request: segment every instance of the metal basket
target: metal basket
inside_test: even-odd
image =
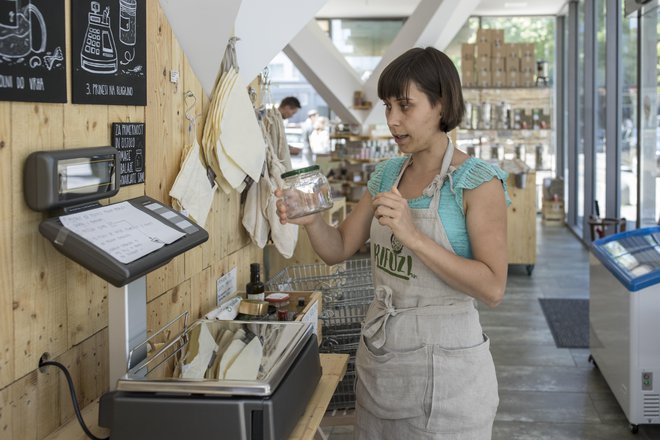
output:
[[[272,277],[266,284],[267,290],[324,290],[346,286],[373,285],[372,279],[370,259],[356,259],[354,260],[348,260],[343,263],[331,266],[321,263],[317,264],[299,265],[288,266]]]
[[[297,265],[289,266],[272,277],[266,284],[267,290],[320,290],[323,295],[323,312],[320,317],[323,322],[323,339],[320,350],[326,353],[344,353],[350,356],[346,374],[338,386],[328,407],[329,410],[348,409],[355,408],[355,355],[361,336],[361,326],[374,293],[370,259],[356,259],[332,266],[321,264]]]

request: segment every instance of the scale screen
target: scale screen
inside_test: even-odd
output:
[[[104,157],[67,159],[58,161],[57,166],[58,181],[59,185],[58,191],[61,197],[64,198],[80,194],[90,194],[107,192],[115,189],[115,158],[111,156]]]
[[[53,151],[41,151],[30,154],[26,160],[24,170],[24,196],[29,207],[37,211],[44,211],[80,205],[111,197],[119,191],[119,153],[115,148],[107,146]]]

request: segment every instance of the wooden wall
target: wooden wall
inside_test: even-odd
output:
[[[196,113],[203,116],[209,105],[199,82],[193,73],[160,7],[158,0],[147,0],[148,88],[146,107],[0,102],[0,267],[0,439],[30,440],[43,438],[74,416],[64,376],[51,366],[44,374],[37,369],[39,358],[44,353],[68,366],[75,381],[80,403],[83,407],[97,398],[108,389],[108,284],[58,253],[37,231],[44,214],[31,211],[24,202],[22,190],[23,163],[30,152],[44,150],[111,145],[111,122],[146,122],[146,183],[123,188],[113,202],[146,194],[169,205],[168,192],[177,174],[183,147],[187,143],[184,95],[190,89],[197,97]],[[217,193],[206,227],[210,236],[208,242],[176,258],[165,266],[147,276],[148,328],[152,332],[185,309],[196,319],[215,304],[215,280],[235,266],[238,270],[238,286],[245,285],[249,276],[249,262],[263,262],[262,251],[251,244],[240,223],[239,194]],[[178,86],[169,81],[171,70],[180,72]],[[200,139],[204,120],[201,116],[197,129]],[[66,0],[66,11],[70,11],[70,2]]]

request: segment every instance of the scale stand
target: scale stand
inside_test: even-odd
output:
[[[108,296],[108,314],[109,352],[109,389],[114,391],[118,380],[130,369],[146,358],[147,350],[145,343],[131,353],[132,349],[147,339],[146,275],[145,275],[121,287],[116,287],[109,283]]]

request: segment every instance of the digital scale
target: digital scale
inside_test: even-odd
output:
[[[228,438],[246,440],[280,440],[288,437],[303,414],[321,376],[317,339],[309,322],[252,322],[199,320],[188,326],[186,311],[147,339],[146,312],[146,274],[208,239],[206,231],[169,207],[147,196],[102,206],[96,201],[114,196],[119,190],[119,152],[111,147],[35,152],[26,159],[24,174],[24,194],[28,206],[37,211],[61,210],[40,224],[39,230],[60,252],[109,282],[109,391],[101,396],[99,403],[99,425],[110,429],[113,440],[176,440],[184,438]],[[243,335],[258,337],[263,347],[257,377],[219,378],[183,378],[169,370],[169,362],[175,354],[198,350],[203,346],[199,335],[209,333],[214,340],[226,331],[238,336],[239,328]],[[147,357],[147,347],[150,341],[184,317],[184,330]]]
[[[176,256],[206,241],[209,233],[190,220],[162,203],[147,196],[107,205],[100,205],[97,200],[108,199],[119,192],[119,152],[114,147],[99,147],[36,152],[29,155],[24,165],[24,195],[27,205],[34,210],[58,213],[40,223],[39,231],[61,253],[110,283],[108,295],[109,315],[110,389],[114,389],[119,378],[146,357],[146,347],[129,357],[130,350],[147,338],[146,313],[146,274],[164,265]]]

